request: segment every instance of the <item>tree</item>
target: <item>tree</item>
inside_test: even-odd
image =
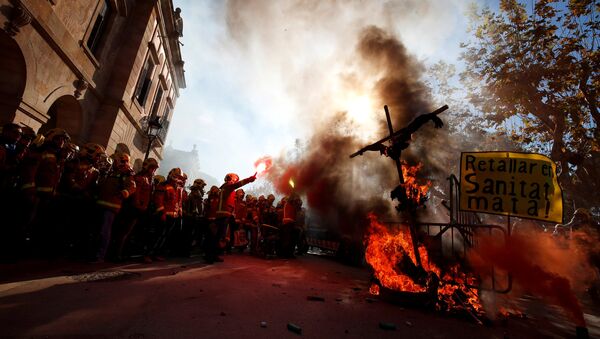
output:
[[[575,0],[558,2],[539,0],[526,4],[513,0],[501,0],[498,14],[488,9],[472,9],[471,26],[472,40],[461,45],[463,49],[462,59],[467,66],[461,74],[461,80],[468,90],[470,103],[484,114],[488,128],[506,128],[512,138],[525,149],[548,154],[561,168],[559,180],[568,197],[574,200],[577,207],[599,206],[600,157],[599,136],[600,111],[598,106],[600,82],[599,23],[600,4],[593,0]]]

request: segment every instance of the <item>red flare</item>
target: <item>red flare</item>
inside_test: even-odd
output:
[[[254,166],[255,171],[257,177],[262,175],[269,171],[272,165],[272,158],[269,156],[264,156],[255,161]]]

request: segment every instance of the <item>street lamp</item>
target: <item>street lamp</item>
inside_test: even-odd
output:
[[[150,150],[155,140],[158,136],[160,132],[163,127],[160,121],[160,117],[158,116],[153,116],[148,122],[148,127],[146,133],[146,135],[148,139],[148,144],[144,160],[146,160],[149,156]]]

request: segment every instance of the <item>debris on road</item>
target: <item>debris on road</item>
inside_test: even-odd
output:
[[[380,322],[379,325],[380,328],[386,330],[396,330],[396,324],[392,323],[384,322]]]
[[[318,296],[307,296],[307,300],[312,301],[320,301],[324,302],[325,300],[325,298]]]
[[[287,325],[287,329],[292,332],[299,334],[302,334],[302,328],[297,325],[296,325],[292,323],[288,323]]]

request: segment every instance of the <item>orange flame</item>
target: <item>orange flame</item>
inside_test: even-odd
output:
[[[368,264],[373,268],[375,276],[383,287],[396,291],[419,293],[427,291],[427,287],[414,281],[411,277],[400,270],[399,264],[407,258],[416,266],[416,257],[414,252],[413,241],[408,225],[403,225],[397,230],[392,231],[378,221],[375,215],[369,213],[370,226],[367,234],[365,258]],[[427,250],[423,245],[419,245],[418,250],[421,262],[421,266],[429,275],[434,274],[439,280],[438,291],[438,301],[437,308],[447,310],[468,307],[478,313],[484,312],[476,289],[469,287],[475,285],[475,279],[459,271],[459,265],[451,267],[443,275],[440,269],[430,260]],[[423,185],[418,183],[416,174],[423,165],[411,166],[403,163],[403,171],[407,196],[418,205],[424,200],[431,184],[430,181]]]
[[[431,185],[431,181],[428,181],[424,184],[419,184],[417,181],[417,174],[424,165],[420,163],[414,166],[410,166],[406,161],[402,161],[402,169],[404,180],[404,185],[406,192],[408,198],[413,200],[417,204],[421,203],[427,195],[428,192]]]
[[[416,266],[416,259],[408,226],[404,224],[398,231],[392,231],[378,221],[375,215],[369,214],[370,226],[366,241],[367,245],[365,256],[367,263],[373,268],[375,276],[383,287],[396,291],[419,293],[427,291],[427,286],[421,285],[399,269],[398,265],[406,255]],[[438,310],[444,310],[459,309],[467,307],[478,313],[482,313],[483,309],[476,289],[472,288],[476,283],[476,279],[460,271],[458,265],[452,267],[442,275],[441,270],[429,258],[427,250],[422,244],[418,248],[422,268],[430,274],[434,274],[439,278],[438,297]]]
[[[294,188],[295,188],[295,184],[292,178],[290,178],[288,182],[291,187]]]
[[[369,289],[369,293],[373,295],[379,295],[380,291],[379,285],[376,284],[372,284]]]

